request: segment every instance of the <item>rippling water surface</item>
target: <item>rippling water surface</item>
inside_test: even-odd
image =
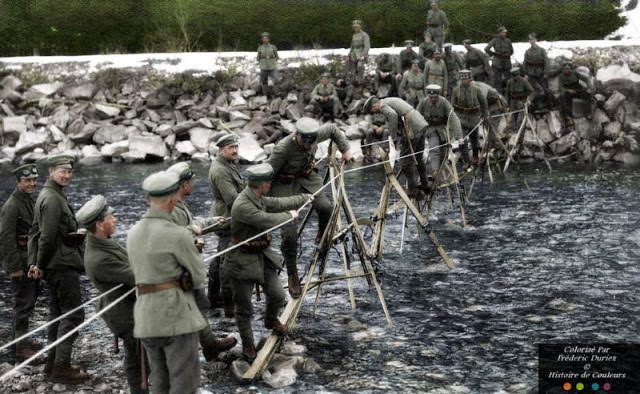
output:
[[[401,218],[389,217],[385,239],[383,287],[394,325],[388,328],[374,289],[368,290],[365,280],[354,280],[357,309],[351,312],[345,282],[333,282],[324,287],[318,312],[311,317],[312,296],[305,303],[294,338],[324,369],[317,375],[301,375],[295,385],[286,390],[436,392],[448,393],[535,392],[537,384],[536,344],[543,342],[637,342],[639,333],[640,243],[640,176],[637,170],[612,168],[596,170],[570,166],[549,171],[535,167],[512,168],[508,176],[497,178],[495,184],[477,183],[467,208],[468,228],[462,229],[456,203],[451,207],[444,192],[437,198],[432,219],[436,235],[455,263],[450,271],[438,258],[430,243],[416,234],[414,221],[410,218],[402,255],[400,251]],[[150,166],[109,165],[79,169],[67,194],[76,209],[93,194],[102,193],[116,209],[120,241],[147,208],[139,187],[144,176],[163,167],[159,164]],[[381,170],[375,169],[348,174],[346,180],[349,197],[358,217],[371,216],[384,181]],[[207,166],[196,165],[197,180],[194,194],[188,202],[194,215],[206,215],[212,199],[206,180]],[[304,232],[304,251],[300,270],[307,264],[316,227],[314,220]],[[236,387],[225,371],[208,389],[234,391]],[[329,274],[343,274],[341,259],[334,250],[329,260]],[[221,329],[233,330],[233,321],[210,317]],[[4,178],[0,195],[3,202],[13,186]],[[214,253],[215,237],[209,237],[205,254]],[[253,388],[267,390],[260,382]],[[3,276],[2,288],[8,284]]]

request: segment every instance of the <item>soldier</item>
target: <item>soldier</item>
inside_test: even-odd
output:
[[[370,47],[370,39],[368,34],[362,30],[362,23],[359,19],[352,22],[353,34],[350,49],[348,56],[348,63],[349,73],[353,82],[356,82],[360,90],[362,90],[364,81],[364,71]]]
[[[256,358],[256,353],[251,322],[253,311],[251,299],[255,283],[260,283],[263,287],[266,298],[264,324],[267,329],[272,329],[276,335],[285,335],[288,328],[278,320],[278,313],[284,302],[285,296],[278,275],[282,267],[282,259],[269,247],[272,239],[271,234],[266,234],[231,251],[225,257],[224,270],[233,283],[236,322],[241,337],[244,356],[251,361]],[[231,213],[233,219],[231,227],[232,243],[238,244],[266,230],[298,216],[296,210],[312,196],[305,194],[281,198],[265,197],[269,192],[274,173],[273,167],[265,163],[251,167],[246,170],[248,185],[239,195],[233,205]]]
[[[403,43],[405,43],[405,48],[400,53],[398,57],[398,69],[400,74],[403,75],[407,70],[411,69],[414,60],[419,59],[419,55],[412,49],[415,44],[413,40],[407,40]]]
[[[189,231],[175,223],[172,214],[177,199],[176,192],[179,187],[179,177],[176,173],[163,171],[151,175],[144,180],[142,187],[149,203],[149,208],[140,221],[130,229],[127,239],[127,250],[137,286],[137,298],[134,308],[134,336],[141,339],[148,356],[151,371],[150,380],[153,393],[189,394],[197,392],[200,380],[200,367],[198,355],[198,332],[206,327],[206,323],[195,302],[193,289],[204,286],[205,274],[202,261],[194,244]]]
[[[337,95],[341,103],[347,104],[351,101],[351,97],[353,93],[351,90],[352,85],[347,84],[344,79],[337,79],[335,86]]]
[[[532,100],[535,92],[531,85],[521,74],[519,67],[514,67],[511,71],[512,78],[507,81],[505,96],[506,96],[508,104],[508,111],[514,111],[523,110]],[[513,113],[512,126],[516,131],[524,118],[524,112]],[[521,137],[524,137],[524,133],[521,133]]]
[[[272,89],[269,88],[269,77],[271,77],[272,81],[275,81],[276,77],[278,55],[276,46],[270,43],[270,35],[267,31],[261,34],[262,42],[257,51],[257,58],[260,68],[260,78],[262,93],[266,95],[270,98],[273,94]]]
[[[29,276],[36,279],[44,278],[48,284],[50,303],[49,319],[54,319],[72,310],[81,305],[80,275],[84,270],[82,255],[83,236],[77,233],[78,225],[73,211],[63,190],[72,180],[74,159],[70,156],[60,155],[49,158],[49,177],[35,202],[33,223],[29,235],[28,248]],[[71,365],[71,357],[73,344],[79,333],[75,333],[49,351],[44,372],[50,374],[52,381],[70,384],[80,383],[88,378],[88,374],[77,367]],[[84,310],[80,309],[48,327],[48,342],[52,343],[69,332],[84,321]]]
[[[509,74],[512,66],[510,59],[514,52],[512,44],[510,39],[506,37],[507,33],[507,29],[502,25],[499,29],[499,35],[493,38],[486,46],[483,50],[490,56],[492,56],[492,65],[494,80],[493,86],[500,92],[504,92],[504,85],[509,77]]]
[[[465,137],[470,133],[469,137],[471,141],[473,156],[471,163],[475,164],[479,163],[480,144],[479,127],[477,127],[481,120],[485,120],[489,117],[487,100],[479,88],[472,83],[473,81],[470,70],[460,70],[461,83],[453,90],[451,102],[460,120],[461,126]],[[468,160],[467,156],[462,158],[464,161]]]
[[[590,120],[592,119],[591,110],[591,103],[592,85],[590,79],[586,76],[575,71],[571,63],[565,63],[562,68],[562,71],[559,77],[561,96],[561,112],[565,119],[567,125],[573,124],[572,117],[572,102],[574,98],[579,98],[585,101],[585,107],[586,119]],[[586,88],[581,85],[579,81],[583,81],[587,86]]]
[[[459,79],[459,70],[463,68],[463,64],[462,60],[458,54],[452,51],[452,43],[444,44],[444,54],[443,59],[447,67],[448,82],[448,86],[443,86],[442,89],[446,89],[446,94],[442,95],[447,97],[451,97],[451,93],[453,89],[457,84]]]
[[[175,173],[179,176],[179,187],[176,193],[176,203],[172,213],[175,223],[186,228],[196,235],[203,235],[211,231],[215,222],[219,225],[224,224],[224,217],[217,217],[217,216],[195,221],[184,200],[187,196],[191,195],[193,188],[193,178],[195,175],[187,162],[180,162],[170,167],[167,171]],[[236,345],[236,339],[230,336],[224,339],[217,339],[207,319],[205,318],[207,325],[204,329],[199,332],[199,338],[203,354],[207,361],[211,361],[216,359],[219,353],[227,350]],[[205,294],[204,288],[195,288],[193,291],[195,300],[201,312],[206,308],[210,306]],[[200,238],[196,240],[195,246],[201,254],[204,246],[204,241]]]
[[[546,98],[546,105],[550,107],[555,105],[555,98],[549,88],[547,79],[547,75],[549,71],[549,62],[546,50],[537,45],[537,37],[535,33],[530,33],[529,38],[530,48],[527,49],[524,56],[524,62],[522,66],[522,70],[532,86],[538,94],[534,99],[536,106],[543,106],[537,98]]]
[[[405,72],[399,87],[399,96],[414,107],[416,107],[421,99],[424,98],[425,78],[422,72],[420,72],[419,65],[419,60],[415,59],[413,62],[411,69]]]
[[[447,99],[440,94],[442,90],[440,85],[427,85],[427,90],[428,98],[423,99],[418,106],[417,110],[429,124],[426,133],[430,150],[429,152],[429,163],[432,176],[435,177],[442,160],[445,160],[446,146],[440,145],[448,144],[456,140],[462,140],[462,134],[460,121]],[[467,149],[466,144],[461,144],[462,152],[463,157],[467,155]],[[431,149],[436,146],[440,146],[439,149]]]
[[[323,73],[321,77],[320,83],[316,85],[311,93],[311,102],[314,107],[314,111],[318,116],[322,117],[324,113],[329,113],[329,118],[331,121],[340,116],[341,110],[341,105],[335,86],[329,82],[330,75],[327,73]]]
[[[126,250],[115,240],[111,238],[116,233],[116,221],[112,208],[108,206],[105,198],[101,195],[97,195],[84,204],[76,215],[79,224],[88,230],[84,255],[85,267],[87,275],[100,294],[106,292],[119,285],[123,286],[100,299],[96,308],[98,312],[118,299],[135,286],[135,281]],[[134,324],[133,310],[136,298],[135,294],[130,294],[101,316],[115,337],[123,340],[124,348],[124,371],[132,394],[139,393],[148,393],[146,389],[141,389],[141,349],[139,341],[135,339],[133,334]]]
[[[276,197],[287,197],[302,193],[315,193],[323,186],[323,179],[314,169],[314,159],[316,154],[318,143],[330,139],[337,145],[345,162],[350,161],[352,157],[349,144],[344,134],[333,124],[328,124],[320,127],[316,120],[308,118],[302,118],[296,122],[296,133],[291,134],[283,139],[277,144],[267,162],[271,165],[275,173],[271,194]],[[281,228],[282,241],[281,249],[287,269],[288,279],[288,289],[291,296],[295,298],[299,297],[301,292],[297,271],[297,221],[293,221]],[[320,240],[331,215],[333,206],[327,196],[322,192],[316,196],[312,207],[318,213],[318,232],[316,238],[316,244]]]
[[[486,99],[488,108],[489,116],[487,125],[490,127],[487,133],[489,140],[487,147],[489,148],[501,145],[495,132],[498,128],[500,121],[500,116],[498,115],[508,112],[508,104],[506,99],[492,86],[484,82],[474,81],[473,85],[479,88],[482,94]]]
[[[407,194],[411,197],[419,198],[423,197],[420,193],[419,188],[423,190],[429,190],[426,166],[421,153],[424,149],[425,143],[425,133],[428,127],[428,123],[424,119],[411,105],[399,98],[387,98],[380,100],[374,97],[370,97],[363,105],[363,112],[372,114],[381,113],[385,116],[386,121],[389,127],[389,133],[394,138],[399,138],[401,142],[401,155],[407,157],[401,160],[402,169],[407,179],[408,187]],[[416,181],[416,166],[421,183],[419,187]],[[415,155],[409,156],[414,153]]]
[[[436,0],[431,0],[431,8],[428,12],[426,22],[427,28],[437,46],[439,50],[442,50],[442,46],[444,42],[444,32],[448,25],[448,20],[444,11],[439,8]]]
[[[394,95],[396,90],[396,77],[393,76],[396,66],[391,55],[387,53],[382,53],[377,60],[377,66],[375,80],[375,92],[378,97],[386,97]],[[384,85],[388,85],[386,89],[383,90]]]
[[[419,55],[422,59],[421,69],[424,68],[424,63],[429,60],[431,60],[436,49],[438,49],[438,45],[432,40],[432,36],[426,29],[424,32],[424,41],[420,44],[419,49]]]
[[[0,212],[0,256],[3,262],[3,268],[10,277],[13,296],[13,311],[12,322],[13,338],[17,339],[28,332],[29,318],[33,311],[39,293],[39,281],[28,278],[27,248],[28,236],[33,217],[34,202],[31,196],[36,190],[38,174],[36,164],[27,164],[16,168],[12,172],[16,178],[16,188],[4,204]],[[24,339],[16,344],[15,351],[16,361],[21,362],[33,356],[41,347],[37,342],[28,339]]]
[[[441,86],[448,86],[448,74],[447,67],[446,63],[442,59],[440,50],[436,50],[434,53],[434,58],[426,63],[424,70],[425,86],[433,84]],[[443,92],[443,95],[446,95],[446,92]]]
[[[239,193],[246,187],[246,183],[242,178],[235,164],[238,160],[238,137],[232,133],[219,138],[216,144],[219,149],[216,159],[212,163],[209,170],[209,183],[214,199],[211,210],[211,216],[220,216],[226,218],[231,217],[231,208]],[[223,306],[226,317],[234,317],[234,307],[232,299],[232,289],[228,279],[220,276],[223,255],[215,258],[209,267],[208,297],[212,308]],[[230,244],[230,221],[226,221],[223,225],[214,227],[214,231],[218,238],[218,253],[228,248]]]
[[[380,113],[376,113],[372,115],[371,125],[365,132],[364,146],[362,148],[365,162],[371,162],[375,161],[372,153],[374,150],[372,144],[376,142],[387,141],[390,135],[388,126],[384,115]],[[379,145],[387,152],[389,151],[389,146],[383,143]]]
[[[463,43],[467,52],[464,57],[464,65],[465,69],[469,69],[474,80],[477,81],[487,81],[493,74],[488,61],[488,56],[480,50],[471,46],[472,41],[466,38]]]

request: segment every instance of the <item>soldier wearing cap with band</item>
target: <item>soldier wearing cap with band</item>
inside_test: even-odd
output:
[[[363,90],[365,64],[366,64],[370,47],[370,39],[368,34],[362,30],[362,21],[358,20],[354,20],[352,23],[353,32],[350,50],[348,56],[348,67],[350,78],[353,82],[356,82],[360,90]]]
[[[116,286],[123,285],[120,288],[101,298],[97,307],[97,312],[111,304],[135,286],[135,280],[125,248],[112,238],[116,231],[116,221],[113,210],[102,195],[96,195],[85,204],[76,212],[76,217],[80,225],[88,230],[84,255],[85,267],[87,275],[100,294],[109,291]],[[141,349],[139,341],[135,339],[133,334],[134,324],[133,310],[136,299],[135,294],[131,294],[102,315],[103,319],[116,338],[122,339],[124,346],[124,370],[131,393],[145,394],[149,391],[141,388]]]
[[[431,7],[427,14],[426,21],[427,29],[432,36],[434,41],[437,45],[439,50],[442,50],[442,46],[444,42],[444,32],[448,26],[448,20],[444,11],[439,8],[436,0],[431,0]]]
[[[479,161],[480,147],[479,126],[477,127],[481,120],[487,120],[489,117],[487,99],[480,89],[473,82],[470,70],[460,70],[461,83],[453,90],[451,101],[456,113],[460,119],[463,135],[470,138],[472,147],[473,155],[472,163],[477,164]],[[463,161],[470,160],[463,155]]]
[[[212,231],[214,223],[220,225],[224,224],[224,217],[219,217],[215,216],[199,220],[194,219],[185,202],[185,198],[191,194],[193,190],[193,179],[195,175],[190,166],[187,162],[179,162],[170,167],[167,171],[177,174],[179,178],[179,187],[176,193],[176,202],[172,214],[175,223],[187,229],[196,235],[203,235]],[[219,353],[230,349],[238,342],[231,336],[224,339],[219,339],[215,336],[211,327],[207,319],[205,318],[207,325],[204,329],[199,332],[199,338],[203,354],[207,361],[211,361],[216,359]],[[196,303],[201,312],[206,308],[210,307],[204,288],[195,288],[193,291]],[[201,237],[194,242],[196,247],[201,254],[204,246],[204,241]]]
[[[13,309],[12,324],[13,338],[18,338],[28,332],[29,318],[33,311],[38,296],[39,286],[39,281],[28,278],[27,246],[28,236],[32,224],[34,204],[32,196],[36,189],[37,185],[38,172],[35,164],[27,164],[15,168],[12,172],[16,178],[16,188],[4,204],[0,212],[0,257],[3,262],[3,268],[10,278],[11,291],[13,295]],[[37,342],[25,339],[16,344],[15,351],[16,361],[20,362],[34,355],[41,347]]]
[[[446,159],[446,146],[441,146],[440,145],[450,144],[456,140],[462,140],[462,134],[460,121],[447,99],[441,95],[442,88],[438,85],[428,85],[426,89],[428,97],[422,100],[418,106],[417,110],[429,124],[426,133],[430,150],[429,157],[430,170],[434,178],[441,163],[441,161]],[[463,157],[467,155],[467,146],[463,143],[461,144]],[[431,150],[434,146],[439,146],[440,148]]]
[[[508,112],[523,110],[525,106],[531,103],[535,92],[532,86],[525,78],[521,76],[521,72],[519,67],[513,67],[511,71],[511,77],[507,82],[505,94],[508,105]],[[519,112],[514,114],[513,115],[512,128],[517,131],[524,117],[524,112]],[[521,133],[521,137],[524,138],[524,133]]]
[[[425,80],[423,73],[419,70],[419,60],[415,59],[410,70],[406,71],[403,76],[399,88],[399,96],[415,108],[418,105],[419,101],[424,98]]]
[[[267,31],[261,34],[262,43],[257,50],[257,59],[259,63],[260,71],[260,78],[262,93],[270,98],[273,94],[273,90],[269,87],[269,76],[273,82],[276,78],[278,54],[276,46],[270,43],[270,35]]]
[[[437,49],[434,53],[434,58],[426,63],[424,70],[425,86],[430,85],[448,86],[448,74],[447,67],[446,63],[442,60],[441,51]],[[446,96],[446,91],[443,91],[442,94]]]
[[[443,86],[443,92],[446,88],[446,97],[451,97],[451,93],[453,89],[457,84],[459,80],[459,71],[464,67],[463,62],[460,56],[456,53],[452,51],[452,44],[447,42],[444,46],[444,54],[442,58],[446,65],[447,69],[448,82],[448,86]]]
[[[381,113],[385,116],[391,137],[400,140],[401,146],[401,155],[406,157],[401,160],[402,169],[407,179],[408,187],[407,194],[411,197],[422,198],[419,188],[426,191],[430,187],[428,183],[426,165],[421,155],[425,148],[425,133],[429,125],[419,112],[414,109],[410,104],[399,98],[392,97],[379,100],[375,97],[371,97],[363,104],[363,113]],[[419,187],[416,177],[416,166],[420,182]]]
[[[493,85],[500,93],[504,92],[506,82],[509,78],[509,74],[512,67],[511,61],[510,59],[514,52],[511,40],[507,36],[507,30],[503,25],[499,29],[499,34],[490,41],[483,50],[490,56],[492,56],[492,65],[494,80]]]
[[[253,289],[256,283],[260,283],[265,291],[265,305],[264,324],[267,329],[272,329],[276,335],[286,335],[287,327],[278,318],[278,314],[285,301],[285,296],[278,276],[282,266],[282,259],[269,247],[272,239],[271,234],[266,234],[247,242],[243,242],[298,215],[297,209],[309,199],[313,200],[310,194],[300,194],[288,197],[265,197],[269,193],[274,172],[270,164],[266,163],[250,167],[246,171],[248,186],[240,194],[234,202],[231,213],[233,220],[231,226],[231,235],[233,244],[243,244],[225,254],[224,272],[233,282],[236,323],[241,337],[244,356],[251,361],[256,357],[256,353],[251,322],[253,311],[251,298]]]
[[[321,75],[320,83],[316,85],[311,93],[311,104],[314,106],[314,110],[317,115],[322,117],[324,113],[328,113],[331,121],[340,116],[341,108],[341,104],[335,87],[329,80],[330,76],[328,72]]]
[[[137,298],[134,308],[134,336],[141,339],[148,355],[151,371],[150,379],[152,392],[191,394],[196,392],[200,383],[200,365],[198,355],[198,332],[206,327],[206,322],[195,302],[193,290],[204,287],[205,273],[202,260],[194,244],[189,231],[175,223],[172,212],[177,201],[176,193],[180,185],[179,176],[173,172],[161,171],[151,175],[144,180],[142,187],[146,194],[150,207],[139,222],[132,227],[127,236],[127,251],[137,287]]]
[[[348,162],[352,158],[348,141],[343,133],[333,124],[327,124],[321,127],[316,120],[309,118],[302,118],[296,122],[296,133],[291,134],[283,139],[277,144],[268,160],[273,169],[275,174],[270,194],[277,197],[286,197],[304,193],[316,193],[323,185],[323,179],[314,169],[314,160],[319,143],[329,139],[336,144],[342,155],[343,161]],[[287,269],[288,276],[289,292],[293,298],[297,298],[301,292],[297,271],[297,220],[282,227],[281,232],[282,238],[281,249]],[[328,197],[322,192],[316,196],[312,207],[318,214],[318,230],[316,241],[319,241],[330,218],[333,206]]]
[[[464,68],[470,70],[473,79],[477,81],[486,81],[493,78],[493,72],[489,64],[489,57],[485,53],[471,45],[472,41],[466,38],[463,42],[466,51],[464,58]]]
[[[60,155],[49,158],[49,177],[35,202],[33,223],[29,235],[28,248],[29,276],[37,279],[44,277],[48,284],[50,303],[49,319],[54,319],[81,305],[80,274],[84,272],[82,245],[84,241],[84,235],[77,232],[78,226],[74,213],[63,190],[72,180],[74,158],[67,155]],[[52,381],[70,384],[79,383],[89,378],[87,373],[70,364],[73,344],[78,335],[77,332],[48,352],[45,374],[50,374]],[[84,311],[80,309],[48,327],[48,340],[51,344],[84,321]]]
[[[226,134],[218,140],[216,144],[219,149],[216,159],[212,163],[209,170],[209,183],[214,199],[211,209],[210,216],[220,216],[226,218],[230,217],[232,205],[240,192],[246,187],[246,183],[235,165],[238,160],[238,137],[234,134]],[[233,317],[234,313],[231,284],[227,278],[221,277],[221,267],[225,256],[218,256],[210,264],[208,274],[208,297],[212,308],[224,306],[225,317]],[[231,243],[230,235],[231,221],[226,220],[224,224],[215,227],[213,231],[218,237],[218,252],[225,250]]]
[[[405,40],[404,45],[405,43],[405,49],[402,50],[398,56],[398,66],[399,74],[402,75],[411,68],[414,60],[419,60],[420,56],[412,49],[415,44],[413,40]]]

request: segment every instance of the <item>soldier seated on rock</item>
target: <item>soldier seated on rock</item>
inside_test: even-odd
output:
[[[375,162],[379,160],[374,154],[377,150],[372,144],[379,142],[381,144],[376,144],[386,151],[387,153],[389,150],[388,144],[383,141],[387,141],[390,135],[388,126],[384,115],[380,113],[373,113],[370,127],[366,131],[362,150],[365,162]]]
[[[592,120],[591,107],[592,93],[593,91],[590,79],[586,76],[574,70],[572,64],[567,62],[563,65],[561,74],[559,78],[561,94],[560,100],[561,106],[561,112],[568,126],[573,124],[572,117],[572,103],[574,98],[578,98],[585,101],[585,116],[587,120]],[[586,86],[581,85],[581,80]]]
[[[402,78],[402,73],[398,73],[395,77],[394,74],[397,70],[391,55],[387,53],[383,53],[378,58],[376,62],[377,65],[374,83],[375,95],[381,98],[392,96],[396,93],[396,87],[400,82],[396,80]]]
[[[341,104],[335,86],[329,82],[330,75],[327,73],[323,73],[320,82],[315,86],[311,94],[311,102],[314,107],[314,111],[317,116],[325,118],[332,121],[336,118],[340,116],[341,110]]]

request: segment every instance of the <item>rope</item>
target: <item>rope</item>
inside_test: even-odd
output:
[[[136,290],[136,288],[132,288],[99,312],[95,314],[58,339],[54,343],[49,344],[34,355],[13,368],[0,377],[0,381],[4,381],[8,377],[28,364],[35,359],[59,344],[100,316],[105,313]],[[123,286],[121,284],[117,287]]]
[[[107,295],[123,286],[123,284],[120,284],[105,292],[100,295],[89,300],[83,304],[48,322],[39,327],[38,327],[16,339],[0,347],[0,351],[1,351],[18,342],[49,326],[50,325],[72,314],[80,309],[97,300]]]

